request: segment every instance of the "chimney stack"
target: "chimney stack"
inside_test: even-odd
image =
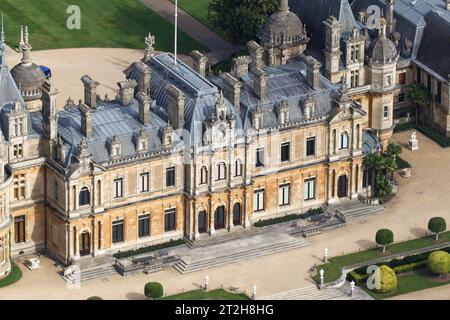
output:
[[[267,82],[268,78],[267,74],[262,70],[263,69],[257,68],[254,73],[255,77],[254,82],[254,90],[257,97],[261,100],[265,100],[267,97]]]
[[[318,89],[320,86],[320,71],[321,63],[313,57],[310,56],[306,58],[307,72],[307,81],[310,86],[314,89]]]
[[[252,61],[250,65],[250,69],[253,73],[256,69],[263,67],[263,58],[264,50],[259,44],[254,41],[249,41],[247,44],[248,51]]]
[[[136,85],[137,87],[137,82],[134,80],[126,80],[116,83],[119,87],[119,98],[123,106],[127,106],[133,103],[134,101],[134,92]]]
[[[150,93],[150,79],[151,81],[150,69],[148,65],[142,62],[138,62],[137,64],[136,62],[136,69],[138,73],[137,79],[137,83],[136,94],[140,92],[142,92],[147,95],[151,94]]]
[[[225,97],[226,98],[232,102],[238,113],[240,109],[240,103],[241,89],[242,85],[240,81],[235,78],[228,73],[224,73],[224,84],[223,93]]]
[[[84,104],[91,108],[95,109],[97,105],[97,88],[100,84],[96,81],[95,81],[88,75],[84,75],[81,79],[84,85]]]
[[[443,0],[444,2],[444,7],[448,10],[450,11],[450,0]]]
[[[136,97],[137,100],[139,104],[139,118],[140,122],[144,125],[147,125],[150,121],[150,109],[151,99],[145,93],[141,92],[139,92]]]
[[[183,92],[173,85],[169,85],[167,89],[168,93],[168,103],[167,107],[168,115],[168,119],[175,129],[182,129],[184,126],[184,121],[185,95]]]
[[[81,129],[84,136],[84,137],[89,138],[93,136],[93,112],[91,108],[85,104],[80,104],[79,108],[81,115]]]
[[[248,56],[239,56],[241,57],[234,58],[233,61],[232,73],[235,78],[239,79],[242,77],[247,75],[249,71],[249,64],[251,63],[252,59]]]
[[[196,50],[195,50],[190,53],[193,60],[193,66],[194,70],[198,73],[203,77],[207,76],[206,75],[206,69],[208,61],[207,57],[200,52]]]
[[[388,36],[391,36],[395,31],[394,14],[394,10],[395,0],[388,0],[386,1],[387,9],[386,19],[387,25],[387,32]]]

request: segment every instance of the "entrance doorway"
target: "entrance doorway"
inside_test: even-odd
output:
[[[201,233],[206,233],[207,231],[207,215],[206,211],[202,210],[204,211],[200,211],[198,215],[198,232]]]
[[[338,196],[339,198],[343,198],[348,196],[347,192],[348,188],[348,180],[347,176],[344,175],[340,175],[338,179]]]
[[[90,254],[91,253],[90,248],[90,236],[89,232],[85,231],[80,236],[80,256],[85,256]]]
[[[225,228],[225,206],[221,206],[217,208],[215,212],[214,227],[217,230]]]
[[[233,225],[237,226],[240,225],[241,225],[241,207],[240,203],[235,203],[233,207]]]

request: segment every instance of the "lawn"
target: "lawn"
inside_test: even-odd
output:
[[[20,280],[22,276],[22,272],[20,268],[17,265],[13,264],[12,266],[12,270],[9,275],[5,278],[0,280],[0,288],[8,286]]]
[[[381,250],[377,248],[345,255],[330,258],[328,264],[322,265],[317,267],[317,270],[324,269],[325,273],[324,277],[326,283],[337,280],[341,274],[340,270],[342,267],[376,259],[391,255],[429,247],[436,244],[450,241],[450,231],[440,234],[438,243],[433,237],[428,237],[405,241],[393,244],[387,247],[387,252],[383,255]],[[318,273],[314,278],[315,282],[320,282]]]
[[[367,287],[362,287],[370,296],[377,300],[380,300],[399,295],[435,287],[450,284],[450,280],[448,281],[436,281],[432,280],[432,277],[428,271],[424,270],[419,270],[414,272],[403,274],[397,277],[398,283],[397,289],[394,293],[386,295],[380,294],[374,291],[367,289]]]
[[[116,48],[145,48],[144,37],[150,32],[156,36],[156,49],[162,51],[173,51],[173,25],[147,7],[139,0],[115,0],[103,1],[81,0],[41,0],[37,1],[23,0],[1,0],[1,9],[4,14],[7,42],[16,48],[20,37],[20,25],[28,25],[30,30],[30,42],[35,50],[66,48],[95,47]],[[69,30],[66,26],[66,20],[70,16],[66,13],[68,6],[76,4],[81,8],[81,30]],[[194,49],[205,51],[203,46],[180,30],[179,35],[179,53],[188,53]]]
[[[214,28],[208,18],[208,10],[209,4],[212,0],[178,0],[178,4],[180,8],[181,8],[185,11],[204,24],[212,29],[214,29]],[[175,3],[175,0],[170,0],[174,3]]]
[[[175,295],[165,297],[160,300],[249,300],[248,296],[243,293],[237,294],[230,293],[222,289],[218,289],[206,292],[200,289],[199,290],[195,290]]]

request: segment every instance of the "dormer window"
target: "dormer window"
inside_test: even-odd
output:
[[[137,147],[136,145],[137,152],[145,152],[148,148],[147,135],[145,131],[143,130],[141,130],[139,135],[137,139]]]
[[[115,135],[112,139],[111,145],[110,148],[110,154],[112,158],[121,156],[121,143],[119,137]]]
[[[289,120],[288,104],[287,101],[282,101],[279,108],[279,123],[282,125],[286,124]]]
[[[14,136],[22,136],[23,134],[23,118],[18,118],[14,120],[14,125],[13,123],[14,129]]]

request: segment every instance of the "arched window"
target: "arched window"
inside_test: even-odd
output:
[[[206,184],[208,179],[208,171],[206,166],[204,166],[201,168],[200,175],[200,184]]]
[[[79,196],[79,206],[85,206],[90,204],[90,193],[88,188],[87,187],[83,187],[80,191]]]
[[[349,145],[349,137],[347,132],[343,132],[342,134],[341,132],[341,138],[340,143],[341,141],[340,148],[341,149],[347,149]]]
[[[235,176],[238,177],[242,176],[242,161],[239,159],[238,158],[235,162]]]
[[[225,163],[222,162],[217,165],[217,180],[224,180],[226,177],[226,167]]]

